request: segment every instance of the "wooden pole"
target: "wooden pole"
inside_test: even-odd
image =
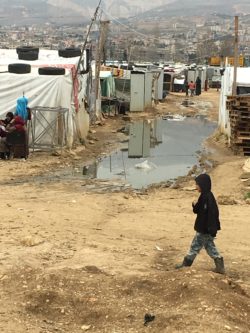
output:
[[[238,59],[239,61],[238,52],[238,43],[239,45],[238,33],[239,23],[238,16],[235,16],[235,33],[234,50],[234,68],[233,85],[232,94],[234,97],[237,93],[237,77]]]
[[[95,75],[95,113],[96,115],[97,107],[97,103],[99,95],[99,80],[100,76],[101,64],[103,49],[105,43],[106,37],[108,30],[108,26],[110,22],[111,21],[101,21],[100,24],[100,35],[96,51],[96,56]]]
[[[86,48],[86,46],[88,42],[88,38],[94,22],[96,21],[97,15],[100,8],[101,2],[103,0],[100,0],[98,6],[97,6],[93,17],[89,26],[85,40],[83,46],[81,50],[81,54],[78,62],[76,71],[73,82],[77,77],[77,76],[80,66],[82,59],[84,55],[84,52]]]

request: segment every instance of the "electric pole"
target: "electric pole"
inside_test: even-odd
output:
[[[81,54],[77,65],[76,72],[74,76],[73,81],[75,81],[77,77],[78,72],[80,67],[81,62],[84,55],[84,52],[86,48],[86,46],[88,42],[88,38],[89,36],[93,25],[96,20],[101,4],[102,0],[99,0],[99,2],[98,6],[97,6],[93,17],[89,26],[85,40],[81,50]]]
[[[238,46],[239,42],[238,33],[239,23],[238,18],[239,20],[238,16],[235,16],[235,32],[234,49],[234,68],[233,85],[232,94],[234,97],[237,93],[237,72],[239,56],[238,55]]]

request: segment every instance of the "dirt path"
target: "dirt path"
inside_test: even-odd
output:
[[[98,193],[88,191],[84,183],[78,180],[49,182],[39,181],[9,185],[11,180],[41,173],[44,167],[42,157],[39,164],[35,157],[26,162],[11,161],[9,171],[5,162],[0,165],[2,190],[0,196],[0,207],[2,214],[0,225],[0,331],[5,333],[90,332],[124,333],[133,332],[177,332],[194,333],[249,332],[250,298],[250,261],[249,252],[250,236],[248,232],[249,206],[243,198],[247,191],[240,179],[245,158],[236,157],[230,154],[221,143],[213,140],[213,145],[218,148],[213,156],[218,165],[211,173],[214,193],[221,203],[220,207],[222,230],[218,235],[217,244],[225,259],[227,275],[222,276],[212,272],[213,263],[203,251],[191,268],[177,271],[172,267],[180,261],[187,250],[194,233],[193,228],[194,217],[191,208],[191,202],[198,196],[192,189],[194,183],[188,180],[177,189],[160,188],[137,194],[131,191],[126,193]],[[155,321],[143,326],[145,313],[155,314]],[[52,167],[61,165],[63,157],[53,156],[46,161],[53,159]],[[164,106],[169,110],[173,102],[167,101]],[[67,156],[65,163],[72,163],[72,157]],[[102,136],[98,131],[95,135],[100,141]],[[116,126],[111,125],[111,133]]]

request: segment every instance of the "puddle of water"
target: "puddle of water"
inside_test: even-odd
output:
[[[212,134],[217,125],[201,118],[187,118],[182,121],[161,120],[162,136],[162,143],[161,143],[150,149],[150,156],[146,158],[128,158],[128,152],[123,149],[103,159],[99,164],[96,170],[96,176],[100,179],[120,179],[131,184],[133,188],[140,189],[154,183],[158,183],[174,179],[180,176],[185,176],[192,167],[198,163],[198,151],[203,150],[202,143],[208,136]]]
[[[194,165],[199,165],[198,160],[201,152],[205,150],[202,144],[205,139],[213,133],[216,128],[216,124],[208,121],[203,115],[195,118],[187,118],[183,119],[179,118],[170,119],[166,118],[157,120],[155,127],[149,131],[142,131],[143,135],[143,140],[138,136],[139,143],[143,145],[145,140],[150,140],[150,144],[146,143],[148,156],[143,158],[128,158],[129,151],[128,146],[134,139],[130,143],[125,139],[122,148],[111,155],[101,159],[92,164],[83,166],[79,163],[72,168],[68,168],[49,174],[33,177],[32,182],[36,181],[42,183],[58,181],[62,178],[69,181],[74,180],[100,179],[99,183],[84,186],[89,190],[111,191],[125,189],[129,183],[134,189],[140,189],[145,188],[150,185],[175,179],[180,176],[185,176]],[[30,178],[10,182],[13,185],[30,181]],[[145,156],[143,150],[141,156]]]

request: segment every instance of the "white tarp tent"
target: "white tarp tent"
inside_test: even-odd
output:
[[[50,50],[39,50],[39,60],[31,61],[23,60],[19,60],[16,50],[6,50],[0,49],[0,98],[1,102],[0,115],[2,118],[9,111],[15,112],[16,100],[24,94],[28,99],[30,108],[39,106],[42,107],[59,107],[69,109],[69,115],[67,118],[67,145],[71,147],[75,138],[83,139],[87,134],[89,127],[89,117],[84,107],[84,103],[87,97],[88,74],[78,75],[75,81],[73,79],[75,75],[79,57],[69,58],[63,58],[58,56],[58,51]],[[31,72],[27,74],[16,74],[8,72],[8,65],[14,63],[23,63],[31,65]],[[41,67],[58,67],[65,68],[65,75],[39,75],[38,70]],[[49,122],[52,115],[46,115]],[[80,69],[83,69],[82,64]]]
[[[221,87],[220,99],[219,114],[219,125],[221,132],[227,134],[229,137],[231,133],[230,127],[230,124],[229,113],[226,107],[227,96],[231,96],[232,94],[233,83],[234,69],[233,67],[227,67],[224,72],[224,75],[222,76]],[[244,67],[242,68],[238,68],[237,71],[237,87],[250,87],[250,68],[246,68]]]

